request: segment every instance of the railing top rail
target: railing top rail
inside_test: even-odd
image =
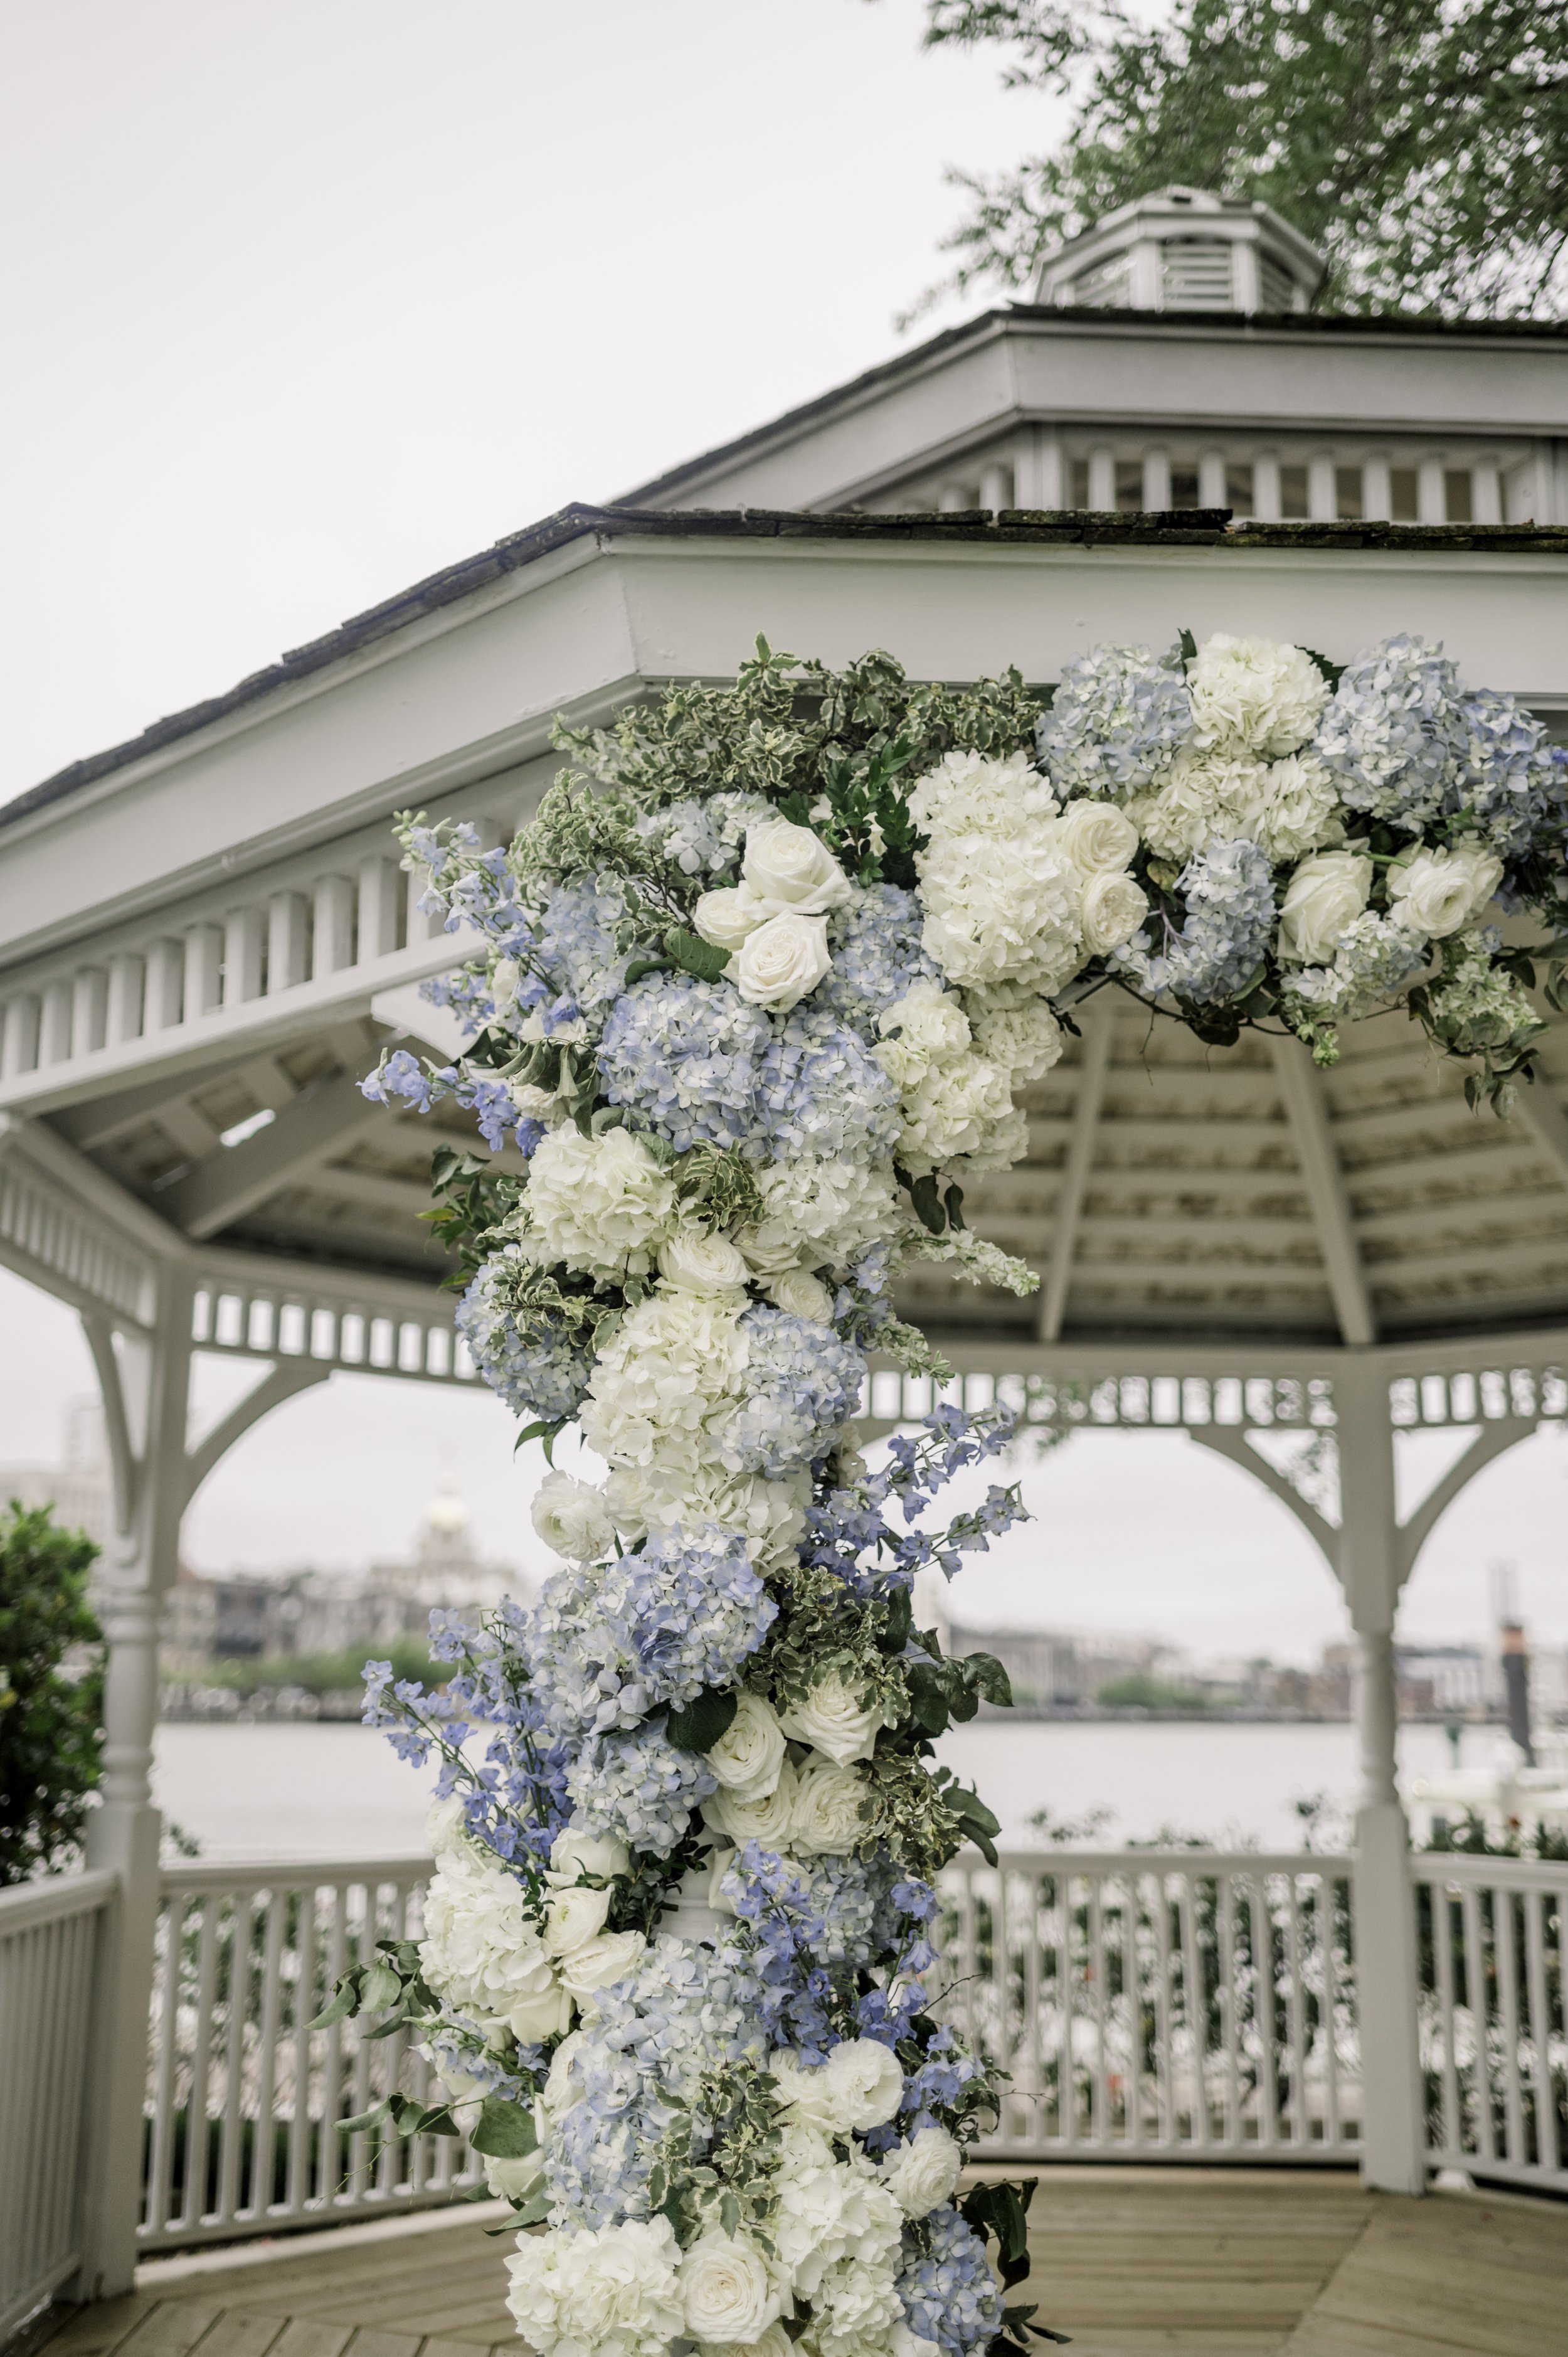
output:
[[[5,1936],[38,1923],[59,1921],[106,1905],[117,1892],[118,1876],[110,1870],[51,1876],[0,1890],[0,1936]]]
[[[434,1869],[435,1859],[425,1855],[406,1855],[391,1857],[317,1860],[291,1858],[252,1860],[183,1862],[162,1869],[159,1885],[166,1898],[215,1891],[251,1891],[277,1889],[309,1889],[349,1884],[405,1884],[425,1879]]]
[[[1412,1865],[1416,1880],[1431,1885],[1497,1889],[1508,1890],[1539,1890],[1568,1896],[1568,1862],[1459,1853],[1426,1852],[1412,1855]]]
[[[1010,1870],[1036,1874],[1138,1875],[1154,1873],[1237,1874],[1312,1874],[1340,1878],[1351,1873],[1355,1858],[1350,1852],[1303,1853],[1135,1848],[1100,1851],[1044,1847],[1036,1849],[1010,1849],[999,1853],[999,1867],[993,1870],[978,1856],[967,1854],[953,1861],[951,1866],[970,1875]]]

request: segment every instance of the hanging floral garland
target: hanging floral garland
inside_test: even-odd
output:
[[[1340,671],[1297,648],[1217,636],[1201,648],[1101,649],[1069,664],[1047,711],[1015,673],[961,691],[913,683],[883,654],[838,673],[759,649],[729,688],[678,687],[601,731],[556,733],[572,763],[510,847],[482,851],[469,828],[400,823],[409,864],[429,871],[429,905],[479,932],[484,951],[435,992],[463,1017],[471,1044],[450,1066],[391,1053],[367,1094],[469,1107],[491,1148],[516,1144],[526,1176],[442,1148],[434,1225],[461,1264],[459,1326],[484,1377],[547,1448],[572,1421],[608,1469],[599,1488],[552,1471],[533,1506],[535,1527],[564,1562],[528,1611],[506,1604],[476,1631],[435,1617],[448,1683],[428,1694],[372,1664],[368,1714],[412,1760],[441,1759],[424,1935],[347,1975],[328,2018],[388,2008],[419,2033],[449,2093],[440,2106],[392,2102],[394,2126],[466,2131],[520,2218],[510,2305],[539,2357],[656,2357],[674,2346],[825,2357],[960,2357],[1045,2330],[1005,2295],[1026,2274],[1026,2184],[957,2189],[965,2155],[996,2107],[995,2079],[929,2007],[936,1876],[966,1840],[991,1856],[996,1819],[931,1758],[935,1738],[1008,1688],[989,1656],[950,1661],[913,1619],[916,1574],[985,1544],[1022,1512],[1012,1485],[932,1533],[919,1517],[945,1481],[1006,1448],[1010,1417],[940,1406],[873,1473],[854,1448],[868,1351],[940,1380],[951,1370],[892,1309],[891,1283],[917,1261],[1027,1293],[1037,1280],[963,1225],[963,1181],[1026,1152],[1015,1092],[1058,1061],[1073,1004],[1112,982],[1217,1041],[1251,1024],[1292,1029],[1331,1062],[1338,1022],[1402,1002],[1500,1106],[1539,1035],[1530,962],[1485,921],[1492,902],[1555,920],[1563,884],[1568,764],[1509,698],[1465,692],[1438,649],[1396,638]]]

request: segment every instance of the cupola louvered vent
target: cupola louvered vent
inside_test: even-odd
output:
[[[1168,240],[1161,248],[1164,307],[1174,309],[1231,309],[1235,307],[1232,271],[1232,244],[1227,240],[1186,237]]]
[[[1078,304],[1098,307],[1113,307],[1126,305],[1129,298],[1129,272],[1127,255],[1121,254],[1103,264],[1084,272],[1074,281],[1074,296]]]

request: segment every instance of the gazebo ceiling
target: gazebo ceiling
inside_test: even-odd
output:
[[[1015,660],[1041,679],[1085,642],[1250,625],[1338,655],[1401,627],[1444,636],[1472,678],[1568,711],[1568,535],[1502,533],[1357,549],[1331,527],[1249,536],[1141,528],[1097,534],[1048,519],[906,532],[883,520],[677,519],[596,519],[537,536],[536,556],[410,597],[252,691],[186,716],[0,813],[0,1109],[72,1153],[98,1204],[253,1265],[434,1283],[446,1270],[421,1214],[435,1137],[467,1135],[460,1114],[421,1120],[365,1103],[356,1085],[389,1039],[439,1030],[415,987],[462,952],[429,930],[390,856],[389,814],[410,803],[478,819],[497,840],[530,811],[555,765],[544,740],[553,708],[597,719],[655,680],[732,671],[755,633],[837,661],[880,642],[925,676],[967,677]],[[1434,1058],[1416,1028],[1394,1015],[1350,1030],[1337,1068],[1318,1073],[1295,1042],[1253,1035],[1213,1049],[1113,990],[1081,1009],[1082,1037],[1028,1096],[1029,1159],[969,1189],[971,1224],[1039,1268],[1041,1294],[1023,1303],[922,1272],[905,1286],[906,1313],[956,1345],[1183,1340],[1317,1346],[1524,1329],[1568,1318],[1568,1049],[1549,1038],[1539,1087],[1508,1123],[1466,1106],[1461,1069]]]

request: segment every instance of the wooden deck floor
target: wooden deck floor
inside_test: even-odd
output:
[[[1072,2335],[1075,2357],[1149,2357],[1152,2352],[1189,2352],[1189,2357],[1568,2357],[1568,2208],[1517,2197],[1438,2192],[1418,2201],[1363,2193],[1351,2179],[1320,2173],[1059,2169],[1047,2172],[1032,2213],[1035,2272],[1030,2289],[1044,2319]],[[489,2206],[148,2264],[131,2296],[78,2314],[49,2343],[49,2357],[518,2357],[504,2301],[503,2239],[486,2235]]]

